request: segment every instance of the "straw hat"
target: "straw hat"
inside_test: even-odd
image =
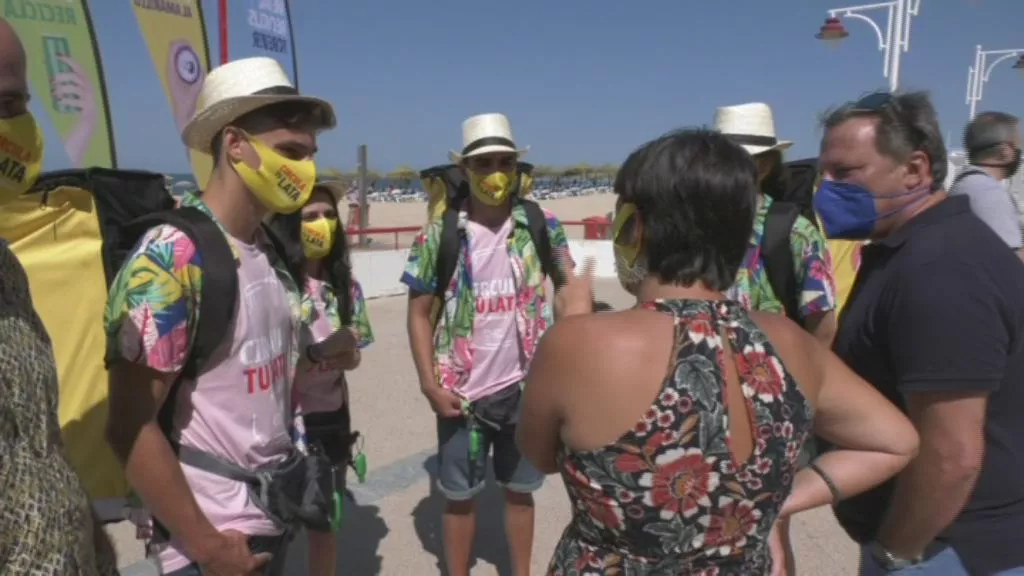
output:
[[[462,125],[463,139],[463,146],[461,152],[449,151],[449,158],[454,164],[459,164],[466,158],[478,155],[503,152],[515,153],[519,158],[529,151],[529,146],[522,148],[517,148],[512,135],[509,121],[505,115],[498,113],[489,113],[473,116],[465,120]]]
[[[300,95],[276,60],[265,57],[254,57],[232,61],[214,69],[206,76],[196,103],[196,113],[183,129],[182,140],[188,148],[207,153],[211,153],[211,144],[216,135],[226,126],[240,117],[259,108],[285,101],[307,102],[318,106],[321,111],[322,128],[329,129],[337,124],[332,104],[318,98]]]
[[[721,107],[717,109],[715,117],[715,129],[743,147],[751,156],[774,150],[782,151],[792,146],[793,142],[777,139],[772,111],[768,105],[763,103],[748,103],[739,105]]]

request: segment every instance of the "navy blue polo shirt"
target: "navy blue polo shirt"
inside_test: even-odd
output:
[[[987,225],[972,214],[967,197],[951,197],[922,212],[885,239],[864,247],[858,276],[841,319],[833,349],[846,364],[906,413],[905,393],[974,391],[988,393],[984,462],[973,493],[956,521],[939,537],[953,546],[972,574],[990,574],[1024,564],[1024,324],[1024,264]],[[840,503],[834,512],[852,539],[862,543],[874,540],[893,490],[893,481]]]

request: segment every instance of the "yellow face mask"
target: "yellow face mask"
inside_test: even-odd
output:
[[[619,238],[627,224],[632,223],[634,230],[638,222],[633,221],[637,218],[636,206],[631,203],[624,203],[619,209],[612,223],[612,230],[613,248],[616,258],[629,265],[633,265],[637,259],[641,248],[641,236],[639,232],[635,233],[632,238]]]
[[[31,113],[26,113],[12,118],[0,120],[0,204],[8,202],[30,189],[40,174],[44,149],[42,134]]]
[[[470,189],[474,196],[485,204],[492,206],[500,206],[506,201],[518,176],[517,171],[503,172],[494,172],[484,176],[468,169]]]
[[[246,135],[247,140],[260,159],[260,166],[254,170],[242,161],[233,162],[234,168],[248,188],[270,212],[288,214],[297,211],[307,202],[314,188],[316,176],[316,168],[313,160],[292,160],[284,157],[254,137]]]
[[[301,237],[304,254],[309,259],[317,260],[327,257],[331,250],[338,225],[338,220],[321,217],[315,220],[302,222],[301,229]]]
[[[630,203],[625,203],[619,209],[612,224],[613,250],[617,277],[624,289],[633,294],[647,273],[646,265],[640,261],[640,253],[642,245],[642,235],[638,227],[638,216],[635,205]],[[622,233],[630,224],[635,233],[628,235]]]

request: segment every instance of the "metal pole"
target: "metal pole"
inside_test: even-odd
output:
[[[969,97],[970,103],[969,120],[973,120],[976,115],[977,103],[980,98],[978,92],[978,88],[982,80],[982,76],[984,73],[983,53],[981,45],[977,45],[976,50],[973,78],[969,86]]]
[[[367,192],[367,145],[359,145],[358,150],[358,167],[359,189],[359,232],[358,239],[360,246],[365,246],[367,242],[365,230],[368,226],[368,213],[367,209],[368,205]]]
[[[889,50],[892,60],[890,66],[890,91],[895,92],[899,87],[900,62],[905,40],[905,33],[909,31],[906,25],[905,19],[909,19],[907,0],[897,0],[895,10],[891,17],[895,18],[895,22],[891,22],[893,29],[893,34],[890,40]]]
[[[219,24],[219,37],[220,61],[221,65],[226,64],[229,56],[228,47],[228,27],[227,4],[227,0],[220,0],[218,8]]]

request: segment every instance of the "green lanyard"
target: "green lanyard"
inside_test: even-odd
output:
[[[469,432],[469,454],[470,466],[474,465],[479,454],[480,448],[482,441],[482,435],[479,424],[474,417],[470,403],[463,399],[461,402],[461,409],[463,414],[466,419]]]
[[[332,494],[332,502],[333,510],[330,521],[331,529],[333,533],[338,531],[342,523],[344,507],[344,494],[335,487]],[[367,460],[363,450],[363,438],[360,434],[359,440],[359,444],[356,455],[352,459],[351,465],[356,474],[358,483],[362,484],[365,483],[367,471]],[[337,470],[332,467],[332,475]]]

